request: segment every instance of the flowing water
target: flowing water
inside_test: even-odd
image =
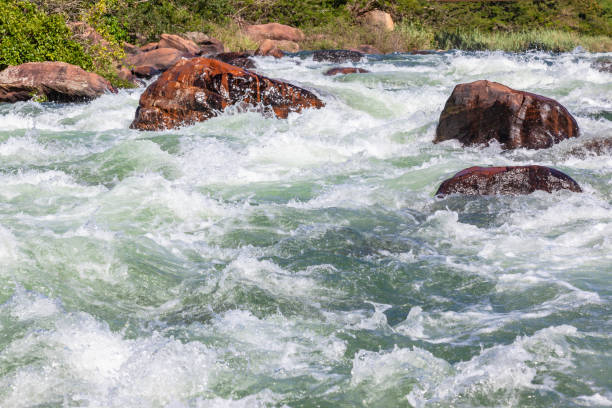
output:
[[[373,73],[333,77],[322,76],[333,65],[313,62],[308,54],[279,60],[257,58],[260,72],[316,90],[328,106],[277,120],[251,112],[229,112],[201,124],[164,132],[129,131],[142,88],[104,96],[88,104],[41,104],[32,102],[0,105],[0,407],[555,407],[612,406],[612,156],[574,153],[586,139],[612,136],[612,76],[590,67],[598,56],[579,52],[560,55],[450,52],[436,55],[372,57],[357,64]],[[502,151],[498,145],[466,149],[455,143],[432,144],[438,117],[455,84],[484,78],[558,99],[577,119],[583,136],[545,150]],[[583,187],[584,193],[558,192],[506,197],[433,197],[440,181],[472,165],[547,164],[568,173]]]

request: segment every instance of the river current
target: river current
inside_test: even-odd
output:
[[[143,89],[127,90],[84,104],[43,104],[32,102],[0,105],[0,407],[579,407],[612,406],[612,156],[575,153],[583,142],[596,137],[612,137],[612,76],[590,66],[599,55],[578,52],[562,54],[532,53],[521,54],[448,52],[443,54],[370,57],[355,65],[372,73],[331,77],[322,75],[332,64],[314,62],[307,54],[282,59],[256,58],[260,73],[314,89],[327,106],[278,120],[252,112],[229,112],[205,122],[171,131],[141,132],[128,129]],[[557,99],[576,117],[582,135],[544,150],[502,151],[498,145],[465,148],[454,142],[431,143],[440,113],[455,84],[485,79]],[[582,186],[584,193],[561,192],[513,196],[434,198],[440,182],[468,166],[545,164],[566,172]]]

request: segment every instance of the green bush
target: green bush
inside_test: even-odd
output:
[[[39,10],[32,4],[26,1],[0,0],[0,70],[10,65],[16,65],[33,61],[62,61],[77,65],[87,70],[93,70],[93,63],[91,57],[85,53],[83,47],[72,39],[72,34],[66,25],[62,15],[47,15]]]

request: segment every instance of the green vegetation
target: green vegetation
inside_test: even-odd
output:
[[[80,66],[87,70],[93,70],[93,61],[80,44],[73,40],[71,31],[67,27],[62,15],[48,15],[39,11],[33,4],[26,2],[17,2],[9,0],[0,0],[0,70],[10,65],[16,65],[27,62],[36,61],[63,61]]]
[[[457,48],[468,50],[498,49],[512,51],[535,49],[554,51],[568,51],[580,45],[591,51],[612,51],[612,0],[533,0],[486,2],[439,2],[426,0],[117,0],[0,0],[0,68],[29,61],[65,61],[99,73],[121,87],[129,85],[117,77],[117,67],[124,57],[122,42],[141,44],[158,39],[161,33],[180,33],[188,31],[202,31],[220,40],[233,51],[254,49],[257,45],[241,33],[240,26],[250,23],[278,22],[300,27],[308,37],[301,45],[302,49],[349,48],[368,43],[383,52]],[[376,8],[392,13],[397,29],[389,33],[361,26],[357,23],[359,15]],[[79,22],[94,27],[97,37],[75,30]]]

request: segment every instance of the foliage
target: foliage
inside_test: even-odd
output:
[[[0,70],[9,65],[16,65],[27,62],[36,61],[62,61],[77,65],[87,70],[91,70],[93,66],[92,58],[86,54],[82,46],[72,39],[72,34],[66,25],[62,16],[58,15],[47,15],[41,12],[31,3],[11,0],[0,0]]]
[[[581,36],[575,33],[553,30],[538,30],[501,33],[486,33],[478,30],[466,31],[457,30],[453,32],[440,32],[435,34],[435,43],[437,47],[444,49],[483,50],[500,50],[518,52],[530,50],[537,50],[557,52],[565,52],[570,51],[579,46],[593,52],[600,52],[612,50],[612,38],[605,36]]]

